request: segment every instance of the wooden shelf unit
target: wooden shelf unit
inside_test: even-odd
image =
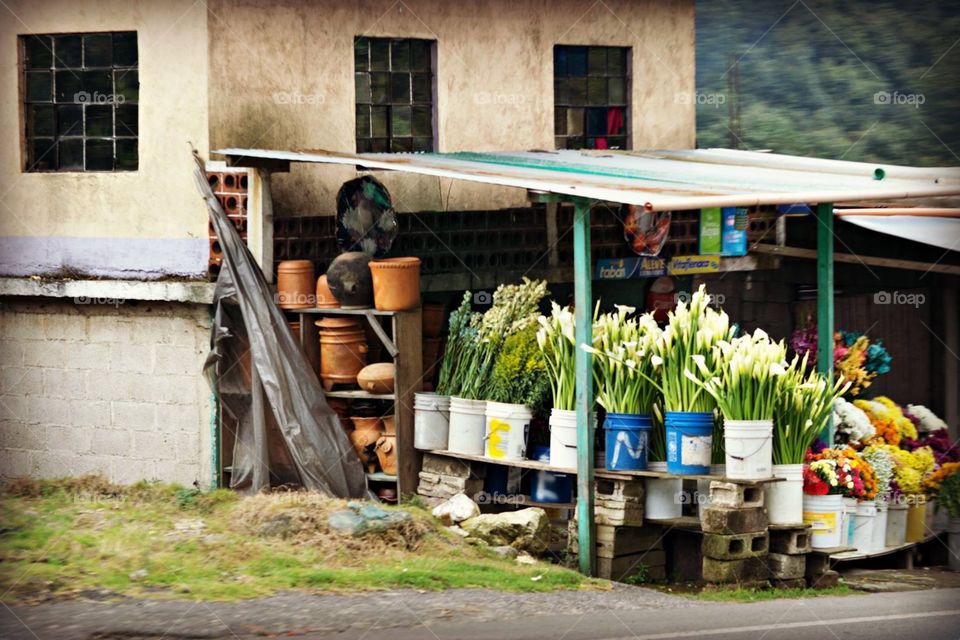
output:
[[[421,455],[414,447],[414,393],[422,389],[422,330],[420,309],[396,312],[372,309],[330,309],[308,308],[291,311],[299,316],[300,328],[300,344],[313,370],[319,377],[320,357],[319,332],[315,322],[320,316],[347,315],[365,319],[383,344],[385,355],[392,356],[396,369],[393,394],[374,394],[361,390],[345,390],[323,391],[327,397],[351,400],[375,400],[393,403],[397,440],[397,475],[380,472],[366,474],[369,481],[396,483],[399,496],[416,494]]]

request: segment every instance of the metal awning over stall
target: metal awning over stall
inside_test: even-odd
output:
[[[817,159],[724,149],[629,151],[537,151],[478,153],[355,154],[320,150],[290,151],[230,148],[218,150],[232,165],[284,170],[295,162],[352,165],[369,169],[392,170],[544,192],[546,198],[574,203],[574,269],[577,343],[591,344],[591,298],[590,213],[593,202],[611,202],[638,205],[649,211],[679,210],[730,206],[816,204],[817,232],[819,365],[822,372],[832,377],[834,203],[960,197],[960,167],[922,168]],[[593,435],[589,429],[589,414],[593,405],[590,353],[578,348],[576,364],[578,437],[577,500],[580,570],[593,574],[593,489],[594,467]]]

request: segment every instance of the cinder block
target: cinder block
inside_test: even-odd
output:
[[[58,369],[43,369],[43,396],[50,398],[82,399],[85,395],[84,373],[82,371]]]
[[[3,458],[3,463],[0,467],[0,477],[7,478],[13,478],[31,475],[33,473],[32,460],[32,456],[37,455],[33,452],[20,450],[6,450],[2,452]]]
[[[604,499],[604,500],[627,501],[631,500],[642,502],[645,497],[645,483],[640,479],[634,479],[630,480],[622,479],[614,479],[600,478],[595,481],[596,496],[598,500]]]
[[[765,531],[768,525],[768,521],[765,511],[761,508],[740,509],[721,507],[706,507],[701,518],[702,530],[706,533],[733,534],[747,533]]]
[[[724,482],[712,481],[710,485],[710,502],[712,506],[739,508],[749,508],[762,507],[764,502],[764,491],[762,485],[738,484],[731,482]]]
[[[713,534],[704,534],[701,549],[704,556],[719,560],[734,560],[764,556],[768,553],[769,541],[766,531],[758,533],[753,533],[729,535]]]
[[[70,403],[70,424],[74,426],[107,427],[111,425],[111,410],[110,403],[106,401],[82,400],[75,400]]]
[[[826,589],[838,586],[839,582],[839,573],[830,569],[816,577],[808,577],[807,580],[809,587],[816,589]]]
[[[88,319],[84,316],[77,314],[50,314],[43,316],[43,327],[44,337],[49,340],[82,341],[87,338],[88,329],[87,327]]]
[[[44,369],[37,367],[3,366],[0,370],[0,393],[6,395],[39,396],[43,395],[43,373]],[[7,361],[2,363],[7,366]]]
[[[23,343],[24,353],[24,365],[53,368],[63,368],[65,361],[65,343],[56,341],[32,340]],[[41,333],[38,329],[38,338]]]
[[[808,580],[808,582],[817,580],[822,575],[830,570],[830,561],[828,555],[820,553],[810,553],[806,555],[806,561],[805,576]]]
[[[596,551],[598,557],[612,558],[663,549],[662,534],[661,528],[656,526],[641,527],[633,526],[614,526],[597,524],[594,531]],[[569,519],[568,524],[568,550],[574,554],[578,552],[578,524],[576,519]]]
[[[129,402],[117,401],[111,403],[112,413],[111,425],[116,429],[153,432],[156,428],[156,422],[157,408],[155,404],[138,402]]]
[[[2,467],[7,462],[6,457],[10,449],[27,449],[41,451],[46,448],[46,428],[42,426],[28,425],[15,421],[5,421],[0,424],[0,449],[2,449],[3,462]],[[0,397],[0,402],[4,401]]]
[[[156,432],[137,431],[133,433],[133,457],[141,459],[150,459],[159,461],[176,459],[176,454],[173,441],[170,435]]]
[[[703,579],[710,583],[741,583],[767,579],[768,571],[765,560],[761,558],[749,558],[737,560],[718,560],[704,556],[703,561]]]
[[[485,469],[484,465],[479,465],[477,470],[472,469],[470,462],[453,458],[427,453],[423,456],[422,470],[442,475],[465,478],[474,477],[482,477]]]
[[[623,581],[632,576],[639,574],[643,575],[650,581],[666,580],[665,553],[660,550],[642,554],[638,554],[614,558],[597,558],[597,577],[617,581]]]
[[[790,579],[771,579],[770,583],[773,588],[780,589],[803,589],[807,588],[807,583],[805,579],[801,577],[802,578]]]
[[[786,530],[780,529],[770,530],[770,548],[771,552],[786,554],[803,554],[808,553],[811,549],[811,540],[809,528],[799,528]]]
[[[70,424],[70,401],[65,399],[49,398],[31,398],[27,405],[28,408],[27,419],[31,424],[40,424],[66,426]]]
[[[770,553],[768,556],[768,563],[772,576],[777,579],[801,579],[805,576],[806,562],[806,555],[791,555],[776,553]]]
[[[100,455],[110,455],[125,456],[131,454],[131,443],[132,439],[129,431],[118,430],[97,429],[92,431],[90,449],[92,453]]]
[[[174,435],[175,446],[177,459],[183,461],[190,461],[197,460],[200,452],[200,441],[198,433],[181,432]]]
[[[149,373],[153,371],[153,348],[149,346],[132,344],[121,342],[116,342],[110,345],[110,369],[115,372],[134,372]]]
[[[109,345],[105,344],[87,343],[80,343],[76,344],[71,344],[70,348],[66,351],[66,358],[65,367],[72,370],[107,370],[109,367]]]
[[[168,374],[181,375],[199,374],[202,370],[203,364],[203,358],[191,347],[176,346],[159,344],[154,347],[155,354],[153,371],[157,374],[164,375]]]

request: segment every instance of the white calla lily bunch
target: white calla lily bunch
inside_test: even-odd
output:
[[[575,364],[576,345],[574,312],[568,307],[561,307],[555,302],[551,301],[551,316],[539,316],[538,321],[540,325],[537,335],[537,342],[543,354],[550,379],[550,383],[553,396],[553,408],[563,410],[574,410],[576,395]]]

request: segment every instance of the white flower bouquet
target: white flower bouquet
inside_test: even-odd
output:
[[[948,425],[928,408],[923,405],[913,405],[911,404],[907,406],[907,411],[919,421],[919,431],[926,433],[943,429],[948,429]]]
[[[833,422],[836,429],[836,444],[851,444],[862,443],[876,435],[876,431],[865,411],[840,397],[835,400],[833,408]]]
[[[560,410],[574,410],[576,397],[575,366],[576,343],[574,314],[569,307],[560,307],[556,302],[551,302],[551,315],[537,318],[540,325],[537,335],[537,342],[543,354],[549,375],[553,399],[553,408]]]

